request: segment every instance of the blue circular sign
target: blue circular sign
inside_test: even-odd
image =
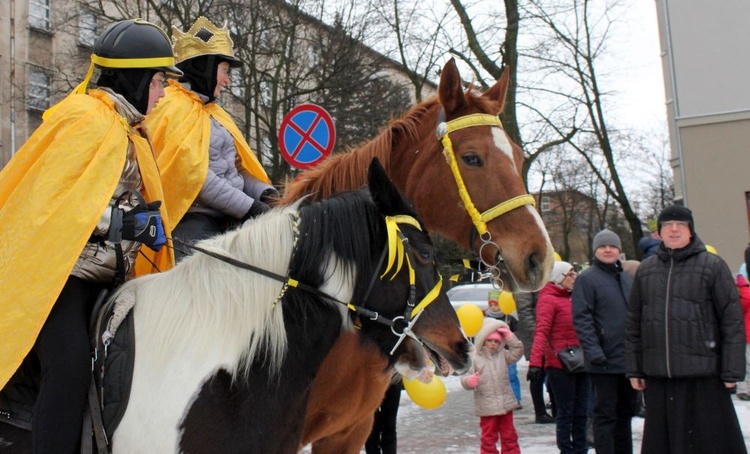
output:
[[[285,160],[295,168],[306,170],[314,167],[330,155],[335,143],[335,128],[331,117],[326,110],[316,104],[302,104],[291,110],[282,121],[278,136],[281,153]]]

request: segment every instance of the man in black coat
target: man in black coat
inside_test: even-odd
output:
[[[626,353],[627,374],[634,389],[645,390],[646,412],[642,453],[747,453],[729,390],[745,377],[745,336],[742,310],[732,274],[727,265],[719,256],[709,253],[695,232],[692,212],[683,206],[673,205],[664,209],[658,217],[658,228],[663,241],[656,255],[644,261],[638,269],[630,299],[627,320]]]
[[[593,240],[594,259],[593,264],[579,275],[572,293],[574,327],[584,351],[585,369],[590,375],[594,390],[594,409],[593,413],[594,443],[597,454],[632,454],[632,439],[631,420],[635,409],[636,395],[625,375],[624,345],[625,341],[625,324],[628,298],[633,279],[623,271],[620,260],[621,244],[620,238],[612,231],[605,229],[598,233]]]

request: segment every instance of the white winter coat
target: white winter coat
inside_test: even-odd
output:
[[[511,387],[508,374],[508,365],[518,362],[523,353],[523,343],[514,335],[500,344],[500,349],[492,356],[484,345],[484,341],[490,333],[502,327],[508,328],[507,324],[499,320],[486,317],[483,322],[483,326],[475,338],[475,353],[473,357],[473,365],[467,374],[461,377],[461,384],[466,390],[471,390],[467,382],[468,377],[477,372],[479,373],[479,383],[474,389],[475,415],[480,416],[502,415],[521,407],[516,399]]]

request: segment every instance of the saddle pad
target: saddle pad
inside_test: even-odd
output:
[[[121,420],[127,407],[131,385],[135,354],[134,322],[131,310],[116,330],[115,334],[106,350],[106,354],[101,346],[95,366],[95,378],[102,410],[102,418],[106,433],[110,438]],[[104,320],[109,320],[117,304],[109,304],[104,307],[100,316]],[[97,339],[100,340],[109,323],[101,323]]]

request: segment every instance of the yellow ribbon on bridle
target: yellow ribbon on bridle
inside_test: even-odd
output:
[[[411,287],[416,287],[416,274],[411,262],[410,254],[406,253],[406,249],[404,243],[408,241],[399,228],[399,224],[404,224],[412,226],[422,232],[422,228],[418,220],[411,216],[405,215],[385,216],[388,240],[388,256],[386,268],[381,277],[382,280],[393,269],[391,280],[397,276],[405,260],[409,269],[409,282]],[[411,312],[410,317],[413,318],[417,315],[436,299],[440,292],[442,287],[442,276],[440,276],[437,283],[422,299],[414,308]]]
[[[522,194],[505,201],[482,213],[478,211],[472,201],[459,170],[452,142],[450,138],[450,133],[460,129],[475,126],[494,126],[502,128],[502,123],[497,116],[486,114],[471,114],[446,122],[439,122],[437,129],[437,135],[443,146],[443,153],[457,184],[459,195],[480,236],[484,236],[488,231],[486,223],[493,219],[520,207],[527,205],[535,206],[535,199],[529,194]]]

